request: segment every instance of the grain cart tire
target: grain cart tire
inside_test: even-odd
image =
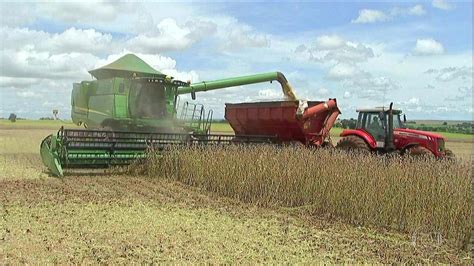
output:
[[[428,157],[433,155],[431,151],[426,148],[422,146],[416,145],[417,146],[413,146],[407,149],[406,153],[410,156],[423,156]]]
[[[370,152],[370,149],[367,143],[361,138],[357,136],[349,135],[351,136],[346,136],[344,137],[337,143],[336,148],[347,151],[359,152],[366,153]]]

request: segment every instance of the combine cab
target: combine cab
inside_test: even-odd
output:
[[[383,108],[363,109],[357,110],[359,114],[356,128],[345,130],[341,133],[341,139],[337,145],[338,148],[346,150],[369,151],[380,153],[398,152],[399,154],[434,156],[438,158],[453,157],[454,155],[451,151],[445,148],[445,140],[443,136],[434,133],[417,130],[409,129],[404,126],[405,118],[404,114],[402,122],[402,111],[393,109],[391,103],[389,108]]]

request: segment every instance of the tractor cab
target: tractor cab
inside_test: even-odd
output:
[[[392,115],[389,115],[389,109],[382,107],[376,107],[378,108],[365,109],[361,109],[355,110],[359,113],[358,120],[356,125],[356,129],[365,131],[370,134],[377,143],[377,147],[384,147],[386,139],[389,134],[388,121],[392,120],[393,128],[400,128],[404,127],[401,118],[402,110],[391,110]]]

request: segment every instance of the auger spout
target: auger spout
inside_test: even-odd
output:
[[[282,90],[285,96],[290,100],[296,100],[297,98],[291,86],[285,76],[280,72],[270,72],[268,73],[264,73],[252,75],[236,77],[224,79],[209,81],[205,81],[197,83],[191,84],[188,86],[183,87],[179,87],[177,93],[180,94],[187,94],[197,92],[213,90],[237,86],[253,84],[271,81],[277,80],[281,84]]]

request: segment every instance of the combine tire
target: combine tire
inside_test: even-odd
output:
[[[408,148],[406,152],[409,156],[421,156],[428,157],[433,155],[431,151],[426,148],[422,146],[415,146]]]
[[[358,152],[366,153],[370,152],[370,149],[368,145],[362,138],[355,136],[348,136],[344,137],[337,143],[336,148],[347,151]]]

